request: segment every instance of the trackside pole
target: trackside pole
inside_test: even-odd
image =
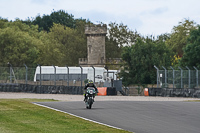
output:
[[[38,63],[38,65],[40,68],[40,87],[41,85],[41,67]]]
[[[173,71],[173,89],[174,87],[174,80],[175,76],[174,69],[171,65],[170,67]]]
[[[26,80],[25,83],[26,81],[26,86],[27,86],[28,74],[28,68],[26,64],[24,64],[24,65],[26,69]]]
[[[68,79],[67,82],[69,88],[69,68],[66,64],[67,70]]]
[[[83,69],[80,65],[81,71],[81,90],[82,88],[82,79]]]
[[[165,88],[167,88],[167,71],[165,67],[163,66],[162,66],[165,71]]]
[[[194,65],[193,67],[196,71],[196,85],[198,89],[198,70]]]
[[[189,87],[190,89],[190,68],[189,70],[188,66],[185,67],[188,69],[189,77],[188,81]]]
[[[93,65],[92,67],[94,71],[94,84],[95,82],[95,69]]]
[[[159,70],[154,64],[154,68],[158,69],[157,70],[157,89],[158,87],[159,82],[158,84],[159,78]]]
[[[54,86],[56,86],[56,68],[53,64],[52,66],[54,67]]]
[[[183,75],[183,71],[181,67],[177,67],[181,70],[181,88],[183,88],[183,78],[182,80]]]

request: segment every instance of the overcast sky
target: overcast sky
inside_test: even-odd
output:
[[[17,18],[24,20],[28,18],[34,18],[38,15],[46,14],[50,15],[53,10],[57,11],[62,9],[66,11],[70,14],[74,15],[74,18],[81,18],[88,19],[94,23],[102,22],[107,24],[111,22],[123,23],[123,24],[128,26],[132,30],[137,30],[140,34],[145,35],[152,35],[156,36],[165,33],[171,33],[173,26],[177,26],[179,22],[185,19],[189,19],[194,21],[198,24],[200,24],[200,0],[0,0],[0,17],[5,18],[9,20],[14,20]]]

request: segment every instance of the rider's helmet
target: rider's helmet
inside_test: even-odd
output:
[[[90,79],[88,83],[93,83],[92,79],[91,81]]]

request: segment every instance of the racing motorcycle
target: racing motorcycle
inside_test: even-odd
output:
[[[94,101],[94,98],[96,94],[95,88],[93,87],[88,87],[86,91],[86,94],[85,94],[87,98],[85,101],[86,107],[87,109],[91,109],[92,105]]]

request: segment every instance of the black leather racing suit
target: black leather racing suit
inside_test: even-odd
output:
[[[85,97],[84,102],[87,98],[86,93],[87,88],[90,87],[94,87],[97,94],[98,92],[97,88],[94,83],[87,83],[84,88],[84,93]]]

